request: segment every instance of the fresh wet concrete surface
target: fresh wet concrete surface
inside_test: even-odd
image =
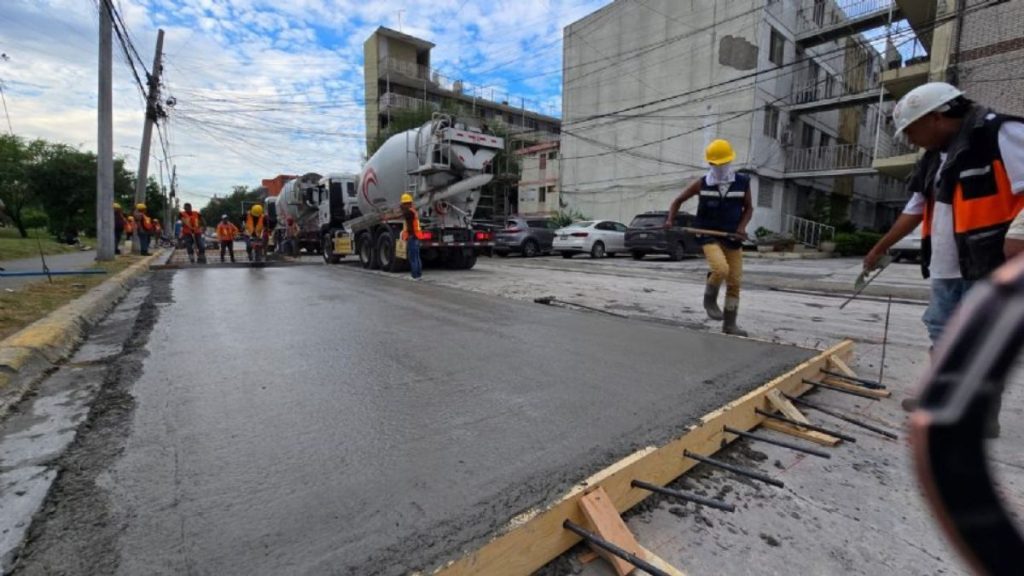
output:
[[[482,544],[516,515],[557,499],[576,482],[641,447],[673,438],[700,417],[814,355],[811,351],[644,322],[523,303],[341,267],[185,270],[157,274],[130,346],[107,375],[84,430],[57,464],[62,472],[34,525],[16,573],[223,574],[398,574],[430,569]]]

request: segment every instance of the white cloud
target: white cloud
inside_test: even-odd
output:
[[[363,42],[380,24],[397,29],[400,9],[403,31],[434,42],[433,65],[446,75],[482,87],[480,94],[517,103],[525,96],[529,106],[547,112],[560,110],[560,74],[542,74],[560,69],[562,27],[607,4],[609,0],[439,0],[435,1],[295,0],[116,0],[143,62],[150,68],[158,26],[165,29],[165,93],[178,99],[167,125],[184,198],[202,204],[208,196],[227,193],[234,184],[254,185],[279,173],[358,171],[364,150],[364,128],[362,56]],[[6,0],[0,27],[0,49],[12,58],[0,64],[15,132],[26,137],[40,137],[94,149],[96,136],[97,19],[94,3],[81,0]],[[142,99],[122,56],[115,53],[115,152],[137,158],[143,118]]]

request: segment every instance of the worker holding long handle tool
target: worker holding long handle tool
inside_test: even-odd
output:
[[[728,141],[720,139],[712,141],[706,148],[705,157],[710,167],[706,175],[690,184],[671,204],[665,227],[671,229],[682,203],[699,194],[698,210],[694,225],[697,241],[701,244],[710,268],[705,289],[704,307],[709,318],[723,321],[723,333],[747,337],[747,332],[737,325],[737,319],[743,268],[742,243],[747,237],[746,229],[753,215],[749,176],[735,173],[731,165],[735,158],[735,152]],[[718,305],[718,295],[723,280],[726,284],[725,312]]]
[[[864,259],[864,270],[873,270],[890,247],[917,227],[922,226],[922,271],[925,278],[930,278],[931,295],[923,319],[933,346],[939,341],[950,318],[974,283],[987,277],[1011,255],[1024,250],[1024,118],[1000,114],[966,98],[960,90],[947,83],[935,82],[917,87],[899,100],[892,113],[898,133],[904,133],[910,142],[926,150],[907,185],[913,196],[889,232],[878,242]],[[998,415],[1000,404],[997,398],[986,429],[986,437],[998,437],[999,431]],[[918,404],[915,397],[903,401],[904,410],[912,411]]]
[[[184,203],[184,210],[180,213],[180,217],[182,224],[182,239],[184,240],[190,263],[196,263],[196,252],[198,252],[198,259],[200,263],[206,263],[205,250],[205,245],[200,214],[192,210],[192,205],[189,203]]]

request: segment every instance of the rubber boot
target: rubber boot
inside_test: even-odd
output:
[[[720,287],[707,284],[705,291],[703,304],[707,314],[710,319],[718,321],[723,320],[723,312],[719,307],[717,301]]]
[[[723,325],[723,332],[726,334],[745,337],[748,336],[748,332],[744,330],[737,325],[738,307],[738,299],[726,298],[726,307],[723,314],[724,318]]]

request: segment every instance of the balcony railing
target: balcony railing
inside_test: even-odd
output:
[[[416,110],[429,108],[436,111],[440,109],[440,105],[436,103],[420,99],[393,93],[384,93],[379,100],[379,107],[381,111],[397,109],[406,110]]]
[[[872,153],[856,144],[843,144],[830,146],[792,149],[788,152],[786,160],[786,172],[823,172],[870,168],[872,164]]]
[[[793,104],[802,104],[847,96],[872,95],[877,99],[880,89],[876,87],[862,89],[849,83],[840,75],[830,75],[822,79],[801,77],[793,87]]]
[[[797,29],[797,34],[815,31],[837,25],[843,22],[855,19],[881,11],[888,11],[894,4],[894,0],[850,0],[838,2],[816,2],[812,0],[803,0],[799,13]]]

